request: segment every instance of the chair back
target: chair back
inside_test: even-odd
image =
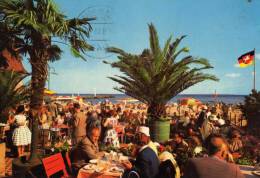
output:
[[[60,172],[58,171],[63,171],[64,177],[68,177],[68,173],[67,173],[66,169],[61,153],[58,153],[49,157],[45,158],[42,160],[45,171],[48,178],[52,175],[55,175],[53,174]]]
[[[70,175],[74,174],[73,173],[72,165],[70,157],[70,152],[66,152],[65,157],[65,163],[67,170]]]

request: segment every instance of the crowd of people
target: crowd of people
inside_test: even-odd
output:
[[[100,145],[107,145],[120,148],[120,144],[132,143],[135,145],[131,151],[131,156],[136,158],[135,161],[123,163],[126,169],[125,176],[139,176],[145,178],[154,178],[159,175],[165,177],[179,177],[183,176],[187,178],[221,177],[226,178],[238,177],[243,177],[238,167],[234,164],[234,158],[238,158],[243,154],[244,144],[241,137],[242,130],[231,125],[230,120],[227,119],[227,113],[223,109],[223,105],[219,104],[212,106],[203,105],[194,107],[180,106],[177,104],[170,104],[166,106],[167,117],[169,117],[171,126],[170,137],[169,141],[157,143],[151,140],[149,128],[147,124],[147,105],[139,103],[133,104],[120,103],[114,104],[108,101],[96,104],[86,103],[65,102],[63,103],[53,102],[45,103],[40,113],[39,122],[39,129],[43,130],[41,137],[47,137],[44,146],[48,141],[50,137],[51,128],[59,128],[59,137],[65,137],[71,140],[71,148],[70,153],[75,173],[90,160],[100,158],[106,153],[100,149]],[[11,110],[8,120],[10,128],[7,134],[7,138],[8,146],[12,148],[13,153],[18,153],[17,156],[23,156],[25,146],[31,144],[30,117],[28,113],[28,106],[19,106],[15,110]],[[256,153],[255,160],[259,162],[259,153]],[[47,130],[48,134],[43,133]]]

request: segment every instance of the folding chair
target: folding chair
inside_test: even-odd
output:
[[[61,153],[58,153],[49,157],[45,158],[42,160],[45,171],[48,178],[52,175],[61,171],[63,171],[63,177],[69,177],[69,176],[66,170],[66,165],[65,167],[64,161],[62,157]]]

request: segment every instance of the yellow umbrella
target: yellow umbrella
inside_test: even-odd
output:
[[[195,105],[200,105],[203,103],[199,100],[194,98],[182,98],[178,100],[180,105],[194,106]]]
[[[45,88],[44,90],[44,94],[48,95],[52,95],[56,94],[56,92],[52,90],[49,90]]]

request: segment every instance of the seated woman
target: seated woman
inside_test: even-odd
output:
[[[158,178],[162,177],[167,178],[180,178],[180,171],[179,166],[178,166],[176,161],[173,156],[170,152],[165,151],[159,155],[159,158],[160,162]]]
[[[241,151],[242,147],[243,149],[243,144],[241,138],[241,136],[239,132],[240,131],[234,130],[231,135],[231,139],[229,143],[229,147],[231,152],[233,153]]]

